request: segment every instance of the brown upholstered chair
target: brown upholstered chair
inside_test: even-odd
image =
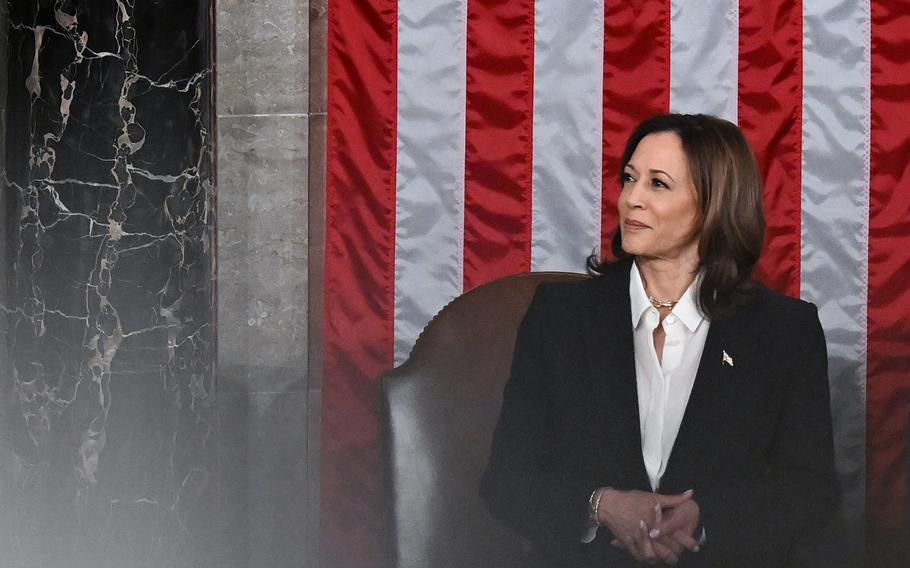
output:
[[[489,515],[479,497],[479,482],[487,461],[492,433],[500,410],[502,391],[509,374],[516,331],[537,285],[543,281],[580,279],[585,276],[561,273],[531,273],[504,278],[482,286],[452,301],[426,326],[405,364],[381,376],[380,426],[389,536],[390,566],[401,568],[507,568],[520,565],[526,543]]]

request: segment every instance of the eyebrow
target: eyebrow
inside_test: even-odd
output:
[[[670,174],[663,170],[657,169],[650,169],[648,173],[655,174],[662,174],[668,177],[671,181],[675,182],[675,179]],[[629,168],[637,172],[637,170],[633,164],[627,163],[624,168]]]

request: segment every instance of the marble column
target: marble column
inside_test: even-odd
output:
[[[6,267],[7,230],[9,226],[3,213],[7,210],[7,193],[4,182],[7,176],[6,171],[6,142],[7,74],[4,70],[0,75],[0,218],[5,220],[0,225],[0,374],[5,371],[5,363],[9,358],[7,344],[8,333],[7,316],[6,310],[2,309],[2,303],[6,295],[7,272]],[[6,69],[8,57],[8,7],[5,1],[0,0],[0,61],[1,69]],[[3,453],[4,444],[7,440],[2,434],[2,424],[0,424],[0,457]],[[4,504],[3,495],[0,493],[0,511]],[[0,514],[0,522],[4,519]],[[4,530],[0,523],[0,531]],[[0,417],[4,416],[0,410]]]
[[[7,84],[7,74],[4,72],[0,72],[0,180],[5,176],[5,156],[6,152],[5,139]],[[0,1],[0,63],[5,67],[8,56],[8,6],[5,2]],[[0,263],[3,258],[2,248],[0,248]],[[5,353],[0,349],[0,357]],[[0,293],[2,293],[2,284],[0,284]],[[5,320],[0,319],[0,325]],[[0,247],[2,247],[2,242],[0,242]]]
[[[9,48],[5,178],[3,184],[3,296],[5,360],[0,368],[0,509],[0,556],[4,566],[53,567],[210,566],[215,468],[214,197],[212,94],[212,9],[210,0],[9,0]]]
[[[0,66],[4,71],[0,73],[0,220],[0,295],[0,386],[4,387],[3,393],[7,393],[9,352],[8,347],[9,327],[6,307],[3,303],[7,294],[7,284],[10,274],[8,270],[7,254],[8,237],[12,228],[6,218],[8,207],[8,200],[6,162],[6,132],[7,82],[6,64],[8,57],[8,7],[5,1],[0,0]],[[4,513],[14,502],[5,490],[4,481],[7,477],[4,465],[11,458],[15,461],[11,443],[11,437],[5,433],[6,415],[4,399],[0,397],[0,548],[4,545],[7,535],[11,535],[13,526],[9,523],[14,522],[11,516]]]

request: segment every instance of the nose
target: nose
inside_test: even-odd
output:
[[[642,186],[643,181],[640,179],[624,184],[620,198],[620,202],[630,209],[640,208],[644,207],[644,189]]]

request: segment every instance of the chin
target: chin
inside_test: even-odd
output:
[[[621,242],[622,250],[626,253],[630,255],[637,256],[647,256],[647,247],[642,245],[641,243],[636,243],[635,239],[631,239],[623,238]]]

